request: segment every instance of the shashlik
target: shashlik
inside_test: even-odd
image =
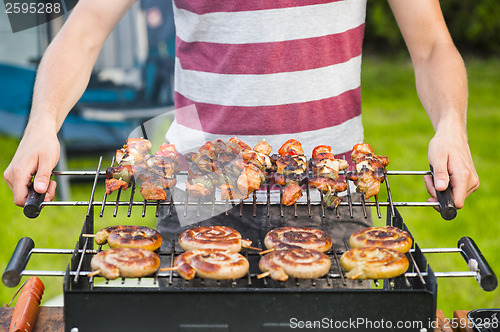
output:
[[[336,206],[341,200],[334,194],[343,191],[347,189],[347,183],[339,178],[339,171],[346,169],[349,165],[347,161],[342,159],[336,159],[334,154],[330,152],[332,147],[324,145],[319,145],[313,149],[312,157],[309,161],[309,167],[312,171],[313,177],[309,178],[309,184],[310,186],[318,189],[324,196],[325,204],[328,206]]]
[[[365,195],[365,199],[367,199],[378,194],[380,189],[380,185],[384,180],[386,171],[385,167],[389,164],[389,159],[385,156],[379,156],[374,154],[371,146],[366,143],[355,144],[351,157],[356,164],[356,172],[349,172],[347,178],[357,183],[357,190]]]
[[[287,206],[295,204],[302,195],[301,185],[307,181],[307,177],[306,173],[307,169],[307,162],[301,143],[295,139],[290,139],[282,145],[278,151],[279,156],[272,156],[276,164],[276,170],[271,177],[271,181],[278,185],[285,186],[281,201],[283,205]]]
[[[165,190],[176,185],[176,180],[175,176],[181,169],[177,153],[173,144],[164,144],[160,146],[160,150],[151,155],[147,153],[151,148],[151,144],[148,140],[140,138],[127,139],[127,144],[116,152],[116,160],[119,165],[110,167],[106,171],[106,192],[109,196],[113,191],[120,189],[126,190],[131,184],[134,176],[142,182],[140,191],[145,200],[166,200],[167,195]]]
[[[186,188],[190,196],[196,198],[210,197],[217,186],[221,191],[221,199],[246,199],[249,194],[258,189],[267,180],[284,187],[282,201],[283,205],[293,205],[302,195],[301,186],[307,182],[311,187],[316,188],[323,194],[327,206],[337,205],[339,201],[336,193],[346,190],[347,182],[339,178],[339,171],[348,168],[348,161],[335,158],[330,146],[320,145],[314,148],[311,159],[307,162],[301,143],[294,139],[290,139],[281,146],[277,154],[271,155],[272,147],[264,140],[256,144],[253,149],[238,138],[234,137],[225,142],[219,139],[206,142],[198,151],[184,154],[189,166]],[[181,168],[174,145],[165,143],[154,155],[147,154],[152,145],[148,140],[134,138],[127,140],[127,144],[116,152],[117,166],[109,167],[106,172],[106,189],[107,195],[118,189],[126,190],[131,184],[134,177],[142,182],[141,193],[146,200],[165,200],[167,196],[166,189],[176,185],[176,175]],[[377,194],[385,173],[385,167],[389,162],[388,158],[373,154],[373,150],[369,144],[364,143],[353,146],[352,158],[356,163],[356,172],[347,172],[347,178],[356,183],[358,191],[364,194],[366,199]]]
[[[207,142],[199,149],[197,153],[193,152],[186,154],[185,156],[189,164],[188,177],[186,184],[186,188],[190,196],[196,198],[202,198],[213,194],[215,187],[221,189],[221,199],[246,199],[250,193],[260,188],[265,179],[264,171],[272,166],[270,158],[265,152],[270,151],[271,148],[265,141],[259,142],[253,150],[248,145],[237,138],[233,137],[226,143],[219,139],[212,142]]]

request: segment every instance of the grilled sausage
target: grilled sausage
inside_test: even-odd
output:
[[[34,276],[28,279],[17,301],[12,317],[9,332],[18,332],[16,331],[28,332],[32,332],[38,314],[40,302],[45,288],[43,282],[38,277]]]

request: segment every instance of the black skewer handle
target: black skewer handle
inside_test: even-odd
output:
[[[22,272],[25,268],[28,263],[30,257],[31,251],[34,247],[34,242],[31,238],[27,237],[22,237],[19,241],[4,272],[2,276],[2,281],[5,286],[10,287],[14,287],[18,285],[20,281],[22,276]]]
[[[454,203],[452,190],[451,185],[451,181],[447,188],[443,191],[436,191],[436,195],[439,203],[440,208],[440,212],[443,219],[447,220],[451,220],[455,218],[457,214],[457,210]],[[434,171],[431,165],[430,168],[433,178],[434,176]]]
[[[41,206],[44,201],[45,197],[45,194],[40,194],[35,191],[32,185],[28,189],[28,196],[26,202],[24,206],[23,211],[26,217],[31,218],[35,218],[39,215],[41,210]]]
[[[493,291],[498,285],[498,279],[479,249],[474,241],[469,237],[462,237],[458,242],[458,248],[462,250],[461,252],[468,265],[469,269],[473,272],[478,272],[476,279],[483,290],[488,291]]]

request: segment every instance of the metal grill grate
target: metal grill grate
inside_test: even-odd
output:
[[[36,217],[43,206],[88,206],[87,215],[89,215],[92,207],[96,206],[100,207],[100,214],[102,218],[106,207],[114,207],[113,216],[117,216],[119,207],[128,206],[127,217],[131,217],[132,207],[142,207],[142,217],[146,216],[147,206],[156,206],[155,217],[159,216],[159,206],[167,206],[168,214],[171,215],[173,206],[183,206],[184,214],[187,214],[188,209],[195,205],[199,212],[202,206],[210,206],[214,212],[216,206],[226,207],[226,211],[235,204],[244,205],[252,205],[254,213],[258,205],[267,205],[268,215],[272,204],[280,204],[280,216],[285,216],[285,207],[279,202],[271,202],[271,185],[267,183],[262,186],[268,198],[264,201],[258,201],[255,191],[251,198],[237,202],[225,200],[217,200],[215,193],[210,200],[195,200],[186,195],[182,201],[176,201],[173,194],[168,195],[167,201],[156,201],[136,200],[136,182],[133,180],[130,190],[130,197],[126,200],[122,200],[122,188],[117,191],[116,198],[112,202],[105,193],[103,199],[99,201],[95,200],[95,193],[99,178],[103,178],[106,172],[101,170],[102,158],[101,156],[96,171],[54,171],[53,176],[66,176],[95,177],[89,201],[58,201],[44,202],[39,197],[37,201],[28,202],[24,212],[29,217]],[[365,217],[367,216],[367,207],[376,207],[378,218],[382,218],[381,207],[388,207],[391,215],[395,216],[395,207],[440,207],[440,202],[393,202],[389,180],[389,176],[432,175],[432,171],[387,171],[385,178],[385,184],[387,196],[387,202],[380,202],[377,195],[373,201],[354,202],[352,198],[351,187],[352,181],[346,179],[348,184],[346,194],[338,206],[348,206],[351,218],[354,206],[362,206]],[[306,205],[310,217],[311,215],[311,205],[320,205],[323,218],[327,212],[322,193],[319,200],[314,202],[311,198],[311,189],[306,183],[304,187],[306,202],[297,202],[293,207],[293,215],[297,217],[297,206]],[[345,176],[346,172],[341,170],[340,175]],[[181,171],[180,176],[187,175]],[[283,190],[280,186],[280,197]],[[111,165],[115,164],[113,158]],[[342,217],[337,214],[338,218]]]

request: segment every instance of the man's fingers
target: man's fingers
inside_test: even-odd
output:
[[[456,208],[459,209],[463,208],[465,200],[466,196],[467,197],[465,189],[465,186],[462,185],[458,185],[453,187],[453,198]]]
[[[449,174],[445,166],[445,168],[434,167],[433,175],[434,181],[434,186],[437,191],[442,191],[446,190],[449,184]]]
[[[4,173],[4,177],[14,196],[14,203],[18,206],[24,206],[26,199],[28,195],[28,186],[30,182],[32,177],[30,173],[25,169],[20,170],[16,173],[13,166],[10,165]],[[16,178],[16,174],[18,177],[20,178]]]
[[[431,197],[432,198],[428,198],[427,202],[431,203],[435,203],[439,201],[435,198]],[[437,205],[433,206],[433,207],[436,211],[440,212],[440,207]]]
[[[40,194],[42,194],[46,192],[49,184],[50,178],[50,176],[46,174],[41,174],[37,173],[34,179],[33,187],[36,192]]]
[[[431,175],[425,175],[424,178],[425,185],[428,192],[433,198],[435,198],[437,197],[434,182]]]
[[[478,178],[475,172],[453,171],[451,178],[451,182],[453,190],[453,195],[455,204],[458,209],[462,208],[464,206],[465,200],[478,186]]]
[[[15,185],[12,189],[12,190],[14,197],[14,204],[21,207],[25,204],[28,194],[28,187],[24,184],[20,183],[20,185]]]
[[[54,166],[49,161],[44,159],[45,158],[40,157],[38,166],[33,183],[33,187],[36,192],[42,194],[46,193],[49,186],[51,173]]]
[[[50,181],[47,190],[45,198],[45,201],[50,201],[54,199],[56,191],[57,183],[54,181]]]

